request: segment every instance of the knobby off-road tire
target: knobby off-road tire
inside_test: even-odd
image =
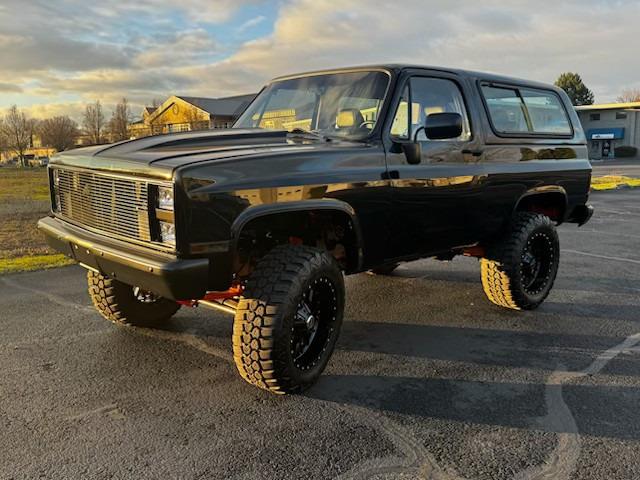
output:
[[[531,310],[537,308],[547,297],[553,285],[558,271],[560,250],[557,232],[554,223],[546,215],[524,212],[516,214],[508,231],[501,240],[488,249],[486,258],[481,259],[481,273],[484,292],[490,301],[502,307],[519,310]]]
[[[241,376],[251,384],[277,394],[294,393],[302,391],[312,385],[324,370],[334,348],[342,322],[344,306],[344,281],[342,273],[336,261],[327,251],[305,246],[283,245],[275,248],[261,259],[249,279],[236,312],[233,330],[233,349],[235,363]]]
[[[89,294],[95,307],[104,318],[118,325],[147,327],[161,324],[165,322],[177,312],[180,307],[176,302],[138,290],[131,286],[98,273],[88,271],[87,276]]]

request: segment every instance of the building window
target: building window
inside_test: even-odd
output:
[[[598,113],[596,114],[590,114],[589,119],[590,117],[590,121],[599,121],[600,119],[600,114]]]
[[[616,112],[616,119],[620,120],[627,119],[627,113],[625,112],[619,111],[621,112]]]

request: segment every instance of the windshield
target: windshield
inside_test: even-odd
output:
[[[295,131],[303,130],[329,137],[357,139],[366,137],[376,125],[390,78],[385,72],[365,71],[317,75],[278,81],[269,84],[235,123],[233,128],[259,128]]]

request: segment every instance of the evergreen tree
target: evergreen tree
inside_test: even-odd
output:
[[[592,91],[587,88],[579,74],[570,72],[561,74],[555,84],[557,87],[561,88],[566,92],[574,106],[586,105],[590,105],[594,103],[594,95]]]

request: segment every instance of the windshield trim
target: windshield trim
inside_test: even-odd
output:
[[[378,133],[384,123],[384,119],[390,100],[389,96],[394,78],[393,70],[387,68],[377,67],[355,67],[353,68],[341,68],[288,75],[274,78],[264,85],[254,99],[243,111],[233,124],[232,128],[236,128],[237,122],[259,97],[265,89],[269,88],[272,84],[288,80],[318,76],[366,72],[376,72],[385,73],[388,77],[388,81],[384,92],[380,109],[380,117],[376,122],[375,126],[368,135],[356,139],[345,137],[333,137],[331,138],[349,141],[364,141],[370,139],[373,135]]]

